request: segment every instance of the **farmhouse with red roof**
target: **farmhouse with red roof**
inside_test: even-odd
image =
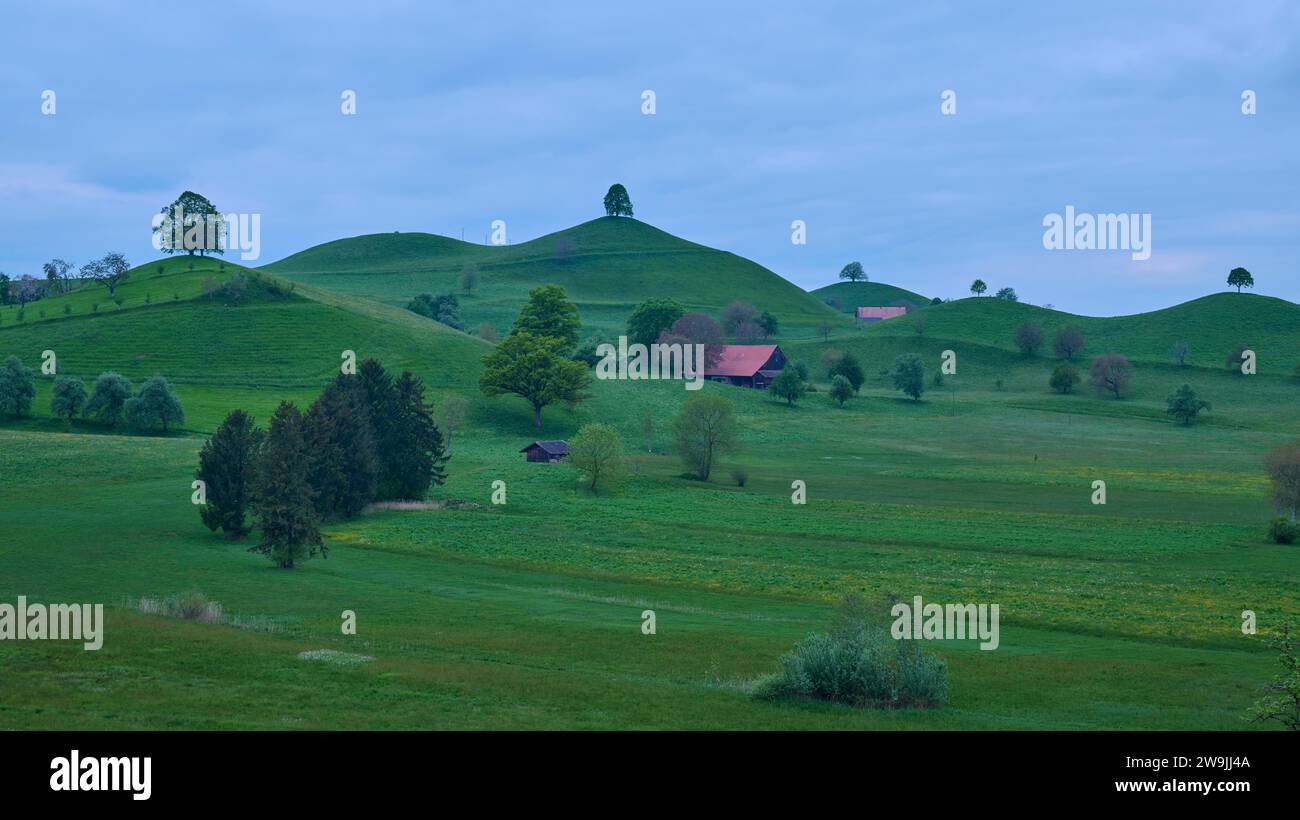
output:
[[[764,390],[786,365],[786,359],[778,345],[721,345],[720,354],[713,363],[708,363],[715,358],[711,355],[706,358],[705,377],[712,381]]]
[[[857,320],[871,323],[900,316],[905,315],[907,311],[905,307],[900,306],[892,307],[857,307]]]

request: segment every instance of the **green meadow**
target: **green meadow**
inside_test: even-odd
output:
[[[1260,636],[1242,635],[1242,610],[1254,610],[1263,634],[1300,615],[1300,549],[1265,539],[1271,506],[1261,460],[1267,450],[1300,435],[1300,306],[1258,295],[1219,294],[1150,314],[1095,319],[982,297],[945,303],[875,325],[859,325],[824,303],[911,293],[875,283],[804,292],[750,261],[675,238],[633,220],[602,219],[516,246],[479,246],[424,234],[385,234],[327,243],[262,269],[294,287],[284,295],[231,306],[204,295],[204,283],[240,272],[234,263],[175,258],[141,265],[121,288],[121,308],[91,287],[29,305],[24,320],[0,308],[0,359],[13,353],[33,368],[53,349],[62,375],[168,376],[187,408],[182,431],[145,437],[49,417],[50,376],[39,376],[35,419],[0,418],[0,601],[103,602],[108,615],[103,649],[86,653],[76,641],[0,641],[0,729],[417,729],[1236,729],[1278,664]],[[264,423],[283,398],[306,405],[336,372],[344,349],[423,377],[434,403],[452,392],[470,400],[465,425],[454,433],[447,482],[432,497],[471,502],[432,509],[378,511],[325,527],[329,556],[287,571],[204,528],[189,496],[199,448],[229,410],[243,407]],[[507,330],[531,286],[560,282],[580,306],[586,335],[616,336],[639,300],[664,295],[713,314],[737,297],[778,315],[782,349],[810,367],[817,390],[792,407],[764,392],[706,384],[735,403],[741,441],[707,483],[686,478],[672,450],[670,423],[689,393],[673,382],[594,382],[588,402],[545,409],[540,434],[521,399],[483,397],[476,385],[487,343],[401,309],[414,294],[452,291],[466,262],[479,266],[479,288],[461,300],[464,323]],[[749,689],[796,641],[825,626],[845,592],[878,601],[999,604],[1000,648],[986,653],[973,641],[937,641],[928,646],[948,665],[949,701],[939,709],[882,711],[756,700]],[[1011,342],[1015,326],[1027,320],[1053,330],[1075,323],[1088,339],[1084,358],[1115,349],[1134,360],[1134,393],[1122,400],[1050,391],[1051,351],[1025,356]],[[590,494],[569,465],[526,464],[518,450],[536,438],[568,438],[590,420],[618,427],[632,467],[620,490]],[[819,357],[828,349],[851,351],[862,361],[867,383],[842,409],[829,401]],[[193,591],[222,604],[224,622],[202,623],[140,612],[138,601]],[[895,391],[885,374],[897,354],[921,354],[928,388],[919,403]],[[1195,426],[1181,427],[1165,414],[1165,395],[1186,381],[1214,406]],[[1232,374],[1223,360],[1242,341],[1259,352],[1258,375]],[[1193,350],[1185,368],[1170,363],[1168,347],[1185,338]],[[945,351],[956,353],[957,373],[931,382]],[[356,612],[357,635],[340,632],[342,611]],[[807,504],[790,503],[793,481],[807,484]],[[642,611],[655,611],[656,635],[642,634]],[[1106,481],[1107,504],[1091,503],[1095,480]],[[299,655],[331,649],[355,664]],[[490,503],[495,481],[506,482],[506,504]]]

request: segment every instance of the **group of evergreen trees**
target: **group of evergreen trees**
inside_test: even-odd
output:
[[[204,523],[212,530],[222,529],[231,538],[242,538],[252,530],[247,517],[251,510],[261,530],[261,539],[251,550],[267,554],[278,567],[292,568],[297,561],[328,553],[319,530],[320,520],[353,517],[374,500],[423,499],[431,486],[444,484],[446,456],[443,438],[425,403],[423,382],[406,370],[395,381],[376,360],[368,359],[354,375],[341,374],[332,381],[305,413],[291,402],[281,402],[264,432],[243,410],[232,411],[201,450],[196,478],[204,482],[205,502],[199,509]]]

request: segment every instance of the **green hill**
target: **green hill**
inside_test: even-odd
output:
[[[813,290],[811,294],[820,300],[829,303],[832,299],[839,304],[839,310],[853,315],[857,306],[891,306],[900,301],[907,301],[917,305],[924,305],[930,302],[929,298],[908,290],[888,284],[873,282],[844,282],[836,283]]]
[[[1300,361],[1300,305],[1272,297],[1232,293],[1218,293],[1152,312],[1113,317],[1089,317],[993,298],[968,298],[923,308],[925,337],[966,341],[1014,351],[1014,332],[1019,325],[1030,321],[1043,329],[1046,337],[1042,354],[1050,356],[1052,338],[1059,329],[1073,325],[1080,328],[1085,338],[1084,358],[1113,350],[1135,360],[1170,363],[1170,349],[1178,340],[1190,343],[1189,365],[1222,368],[1226,358],[1242,343],[1257,351],[1259,374],[1289,375]],[[862,330],[870,337],[915,335],[915,322],[896,320],[869,325]]]
[[[330,242],[303,251],[267,266],[266,270],[289,279],[402,307],[418,293],[458,292],[463,320],[470,329],[484,322],[504,333],[514,320],[531,287],[553,283],[563,285],[580,308],[585,335],[618,335],[636,304],[649,297],[673,297],[690,309],[716,314],[729,302],[743,298],[779,317],[782,338],[811,337],[817,325],[836,318],[833,311],[816,298],[762,266],[734,254],[692,243],[633,219],[605,217],[516,245],[480,245],[424,233],[374,234]],[[460,291],[458,280],[465,265],[477,265],[480,285],[469,296]]]

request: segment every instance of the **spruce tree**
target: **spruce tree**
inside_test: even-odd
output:
[[[249,550],[267,554],[276,565],[282,568],[293,568],[296,561],[305,560],[319,554],[326,558],[327,550],[318,528],[318,517],[313,502],[313,492],[308,478],[311,462],[304,433],[305,423],[303,415],[292,402],[281,402],[272,418],[268,432],[256,460],[253,504],[262,532],[260,542]]]
[[[252,416],[241,410],[235,410],[228,415],[213,436],[206,441],[200,453],[196,478],[204,482],[206,501],[199,509],[202,520],[212,531],[223,529],[229,539],[238,539],[247,535],[251,529],[246,522],[246,511],[252,496],[253,470],[263,434],[256,427]]]
[[[369,410],[364,399],[362,387],[355,375],[339,375],[329,384],[305,415],[305,438],[311,458],[309,477],[315,496],[315,508],[322,517],[337,515],[346,518],[353,517],[374,499],[381,469]]]
[[[423,382],[408,371],[404,371],[396,384],[396,408],[390,452],[386,454],[392,485],[397,498],[408,499],[424,499],[431,485],[443,485],[446,477],[444,466],[447,460],[443,438],[425,403]]]
[[[368,413],[380,468],[375,498],[382,500],[399,498],[394,477],[393,456],[395,449],[395,423],[397,411],[397,395],[392,378],[378,361],[372,358],[364,361],[358,369],[357,374],[361,397]]]

